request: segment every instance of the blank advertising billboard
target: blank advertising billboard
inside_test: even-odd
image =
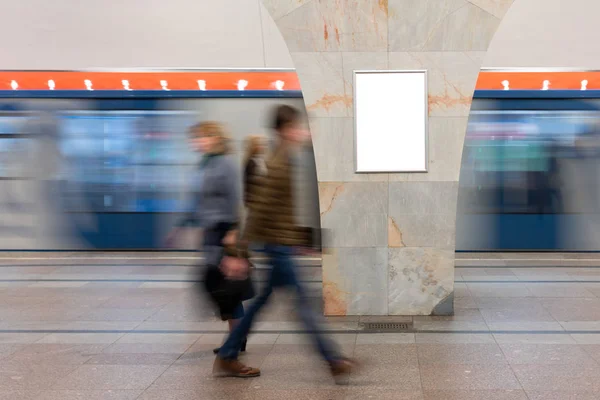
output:
[[[426,172],[428,164],[427,147],[427,120],[428,116],[427,73],[424,69],[414,71],[354,71],[355,148],[356,154],[355,165],[357,173]]]

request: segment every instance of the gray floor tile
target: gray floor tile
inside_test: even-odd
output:
[[[421,383],[418,366],[405,366],[400,359],[399,365],[389,366],[391,365],[377,364],[371,365],[365,364],[363,368],[350,376],[350,385],[353,387],[357,386],[362,387],[371,387],[381,389],[394,389],[400,392],[412,392],[421,390]]]
[[[52,389],[59,390],[143,390],[150,386],[167,368],[167,366],[155,366],[105,365],[84,365],[78,367],[74,372],[57,382]]]
[[[478,344],[472,343],[470,344],[418,344],[418,356],[420,365],[443,364],[478,364],[485,365],[508,364],[500,348],[497,344]]]
[[[549,299],[543,300],[543,305],[557,321],[600,321],[600,299],[596,298],[584,298],[576,299],[572,298],[570,299]]]
[[[453,390],[440,390],[436,391],[425,391],[424,396],[424,400],[528,400],[526,393],[520,390],[483,390],[475,391]]]
[[[48,335],[45,333],[0,333],[0,344],[28,344],[36,342],[41,339]]]
[[[565,391],[527,391],[527,393],[529,400],[597,400],[600,396],[599,392],[566,391]]]
[[[9,360],[11,361],[27,364],[37,364],[78,365],[83,364],[96,355],[101,353],[107,344],[93,345],[65,344],[36,344],[28,345],[12,355]]]
[[[138,309],[136,308],[145,309],[153,309],[164,306],[172,301],[175,297],[171,296],[135,295],[129,295],[127,296],[116,296],[101,305],[104,308],[113,308]]]
[[[517,334],[503,333],[501,334],[494,334],[495,340],[500,344],[576,344],[576,342],[571,335],[565,334]]]
[[[594,359],[595,361],[600,363],[600,344],[587,344],[583,345],[579,345],[579,347],[583,353]],[[600,364],[599,367],[600,369]]]
[[[103,350],[103,353],[110,354],[155,354],[159,353],[174,354],[184,354],[191,346],[191,344],[164,343],[116,343],[109,346]]]
[[[158,309],[142,309],[138,308],[134,309],[114,308],[97,308],[84,313],[79,316],[79,320],[86,321],[137,321],[141,322],[146,320],[158,311]]]
[[[40,339],[35,343],[58,344],[110,344],[114,343],[122,337],[123,333],[52,333],[54,334],[49,334]]]
[[[531,284],[529,283],[525,286],[532,292],[535,297],[558,298],[594,298],[595,296],[592,292],[588,291],[584,286],[579,283],[570,284],[566,283],[555,284],[543,283]]]
[[[58,381],[62,379],[78,367],[74,365],[27,364],[5,361],[0,364],[0,388],[5,391],[32,391],[49,389]]]
[[[520,390],[521,387],[510,367],[507,365],[456,365],[458,364],[440,365],[433,364],[421,366],[421,375],[424,391],[435,390]]]
[[[374,365],[393,364],[404,367],[409,366],[418,366],[417,347],[415,344],[400,344],[392,346],[380,344],[378,345],[356,345],[354,352],[354,357],[367,365]]]
[[[123,289],[130,289],[137,288],[142,284],[139,282],[101,282],[103,281],[93,282],[91,281],[85,285],[84,288],[97,289],[115,288],[116,287]]]
[[[454,306],[456,310],[467,309],[473,309],[478,308],[478,307],[476,303],[476,299],[472,297],[455,297],[454,302]]]
[[[461,275],[454,278],[461,281],[459,282],[463,282],[467,283],[472,282],[477,283],[488,282],[492,283],[505,282],[514,282],[519,280],[519,278],[513,275],[469,275]]]
[[[513,269],[507,268],[485,268],[485,272],[490,276],[507,276],[512,278],[517,276],[517,275]]]
[[[590,344],[594,345],[596,344],[600,345],[600,334],[571,334],[570,336],[574,341],[575,342],[579,344]]]
[[[496,343],[493,335],[486,333],[469,334],[467,333],[416,333],[416,342],[419,344],[425,343],[434,344],[450,344],[454,343],[461,344],[475,343],[488,344],[494,344]]]
[[[100,322],[86,321],[46,321],[42,322],[36,321],[22,322],[8,321],[0,321],[0,329],[21,330],[62,331],[118,331],[134,329],[141,324],[138,322],[131,322],[121,321],[117,322],[113,321],[104,321]]]
[[[41,281],[43,282],[37,282],[28,286],[34,288],[64,288],[79,287],[83,286],[88,282],[82,281],[65,281],[47,282]]]
[[[506,282],[508,283],[466,283],[473,297],[489,297],[512,298],[533,297],[533,294],[524,286]]]
[[[222,388],[230,388],[240,390],[245,390],[258,379],[263,379],[262,377],[249,379],[223,378],[214,378],[212,375],[212,362],[204,365],[174,365],[170,367],[157,379],[152,383],[151,390],[172,390],[195,391],[200,392],[212,389],[218,390]]]
[[[580,332],[584,333],[588,333],[591,331],[600,332],[600,321],[591,321],[559,321],[564,330],[569,331],[575,333]]]
[[[140,344],[144,343],[151,344],[149,343],[172,344],[186,344],[191,345],[197,341],[201,336],[201,334],[170,334],[148,333],[128,333],[119,338],[116,344]]]
[[[305,334],[281,334],[275,344],[278,345],[285,345],[304,344],[308,345],[313,344],[313,339],[311,335]],[[331,340],[337,343],[342,344],[352,344],[356,343],[357,338],[357,334],[330,334],[326,336]]]
[[[464,283],[455,283],[454,291],[455,299],[460,298],[468,298],[472,297],[472,296],[466,284]]]
[[[46,391],[39,395],[35,400],[136,400],[141,395],[142,391],[140,390],[83,390],[79,391],[65,390],[52,390],[50,391]]]
[[[196,347],[192,348],[185,353],[179,356],[179,358],[175,361],[174,365],[203,366],[207,368],[211,369],[214,362],[215,356],[212,350],[213,350],[214,346],[212,345],[204,345],[204,348]],[[255,361],[254,351],[250,351],[252,352],[251,358]],[[261,355],[260,362],[264,361],[264,355]],[[246,360],[248,357],[247,353],[242,356]]]
[[[415,317],[416,329],[446,331],[455,333],[380,334],[334,335],[344,353],[365,362],[364,369],[351,376],[349,387],[337,387],[305,335],[285,333],[300,328],[287,295],[281,294],[254,327],[283,333],[253,334],[243,361],[263,369],[263,377],[246,381],[212,378],[213,348],[222,343],[227,325],[214,317],[209,304],[204,307],[191,290],[174,285],[151,285],[108,283],[90,283],[80,287],[58,284],[32,286],[4,285],[0,290],[0,329],[42,330],[193,330],[212,331],[216,334],[108,333],[0,333],[0,399],[27,400],[129,399],[151,384],[141,396],[140,400],[232,399],[245,400],[295,398],[302,400],[330,399],[471,400],[526,400],[519,384],[528,389],[529,400],[563,400],[600,398],[600,334],[559,334],[538,332],[600,330],[600,285],[584,281],[600,278],[600,270],[585,268],[467,268],[455,271],[458,280],[582,280],[578,283],[457,283],[455,287],[455,315],[451,317]],[[10,267],[0,272],[0,278],[14,275],[41,276],[51,274],[72,279],[94,279],[107,273],[96,267],[78,265],[64,266],[58,264],[50,268]],[[189,272],[189,267],[139,266],[114,265],[108,260],[103,270],[129,277],[181,277]],[[330,318],[326,329],[354,329],[368,317]],[[519,334],[501,333],[497,331],[528,331]],[[320,288],[317,283],[315,294],[319,303]],[[497,363],[497,353],[502,354],[503,362]],[[131,386],[137,387],[131,391],[118,391]],[[421,393],[421,379],[427,392]],[[505,356],[512,366],[503,365]]]
[[[524,390],[528,391],[569,391],[575,388],[583,392],[592,391],[600,391],[600,369],[596,366],[588,366],[570,365],[567,367],[564,365],[531,365],[513,365],[512,368]]]
[[[377,334],[361,334],[357,335],[356,342],[357,345],[384,344],[394,345],[395,344],[408,344],[415,343],[415,334],[411,333],[381,333]]]
[[[283,399],[306,400],[346,400],[353,397],[348,397],[352,392],[349,388],[338,386],[336,389],[333,385],[331,389],[322,389],[314,390],[310,389],[290,390],[271,390],[257,382],[257,384],[252,386],[249,390],[242,395],[242,400],[278,400]],[[255,389],[254,386],[259,387],[259,389]]]
[[[389,400],[424,400],[422,391],[418,390],[404,390],[384,389],[380,389],[373,387],[349,386],[348,389],[348,393],[344,400],[362,400],[366,399]]]
[[[74,321],[82,315],[90,311],[88,309],[73,307],[62,306],[58,307],[46,307],[29,308],[24,310],[15,310],[13,314],[4,318],[3,317],[4,322],[8,321],[29,322],[36,322],[39,326],[43,326],[45,322],[60,321],[60,323],[64,325],[64,321]]]
[[[587,365],[600,367],[589,354],[584,351],[579,345],[536,344],[501,344],[500,346],[510,364],[526,364],[549,365]]]
[[[456,309],[453,316],[414,316],[413,319],[415,322],[440,321],[456,321],[479,322],[484,322],[483,317],[479,309]]]
[[[35,390],[7,390],[1,387],[0,392],[0,400],[28,400],[37,399],[41,391]]]
[[[322,361],[315,355],[311,358],[298,353],[293,353],[285,357],[269,355],[261,366],[261,377],[254,382],[252,387],[260,386],[260,388],[281,390],[284,389],[330,389],[334,384],[333,379]]]
[[[483,321],[479,322],[465,321],[415,321],[414,326],[415,329],[421,331],[465,331],[488,332],[489,328],[487,324]]]
[[[227,381],[221,380],[219,386],[201,388],[197,391],[173,390],[163,390],[149,389],[137,400],[196,400],[200,399],[213,400],[279,400],[287,398],[299,400],[346,400],[347,388],[312,390],[308,389],[304,390],[278,390],[270,389],[257,385],[258,389],[251,388],[243,391],[229,387]]]
[[[481,310],[488,309],[514,310],[539,308],[543,308],[542,299],[531,297],[527,298],[493,297],[477,297],[476,300],[477,305]]]
[[[220,400],[244,400],[247,398],[245,392],[238,389],[229,387],[226,383],[212,387],[199,387],[194,390],[174,390],[148,389],[136,400]]]
[[[293,356],[306,359],[320,359],[320,355],[317,349],[313,344],[299,345],[290,345],[276,344],[269,349],[267,346],[263,346],[265,350],[269,350],[269,355],[275,360],[282,358],[286,358],[289,356]],[[356,347],[354,343],[337,343],[337,350],[345,356],[349,357],[353,355]],[[250,347],[248,353],[253,353],[254,346],[251,350]]]
[[[277,341],[278,340],[280,335],[278,334],[251,334],[248,338],[248,346],[259,345],[274,345]]]
[[[533,322],[554,322],[556,321],[549,312],[542,307],[536,308],[508,309],[482,309],[481,313],[486,322],[490,323],[501,322],[518,322],[522,321]]]
[[[27,345],[21,344],[0,344],[0,360],[4,359],[10,356],[16,352],[24,348]]]
[[[503,322],[488,322],[489,329],[493,331],[521,331],[533,333],[540,332],[554,332],[563,331],[564,327],[558,322],[530,321],[507,321]]]
[[[224,341],[226,339],[227,335],[222,333],[217,333],[213,334],[202,334],[195,343],[195,344],[200,345],[208,344],[217,346],[221,345]]]
[[[579,283],[582,284],[585,289],[591,293],[596,297],[600,297],[600,283]],[[600,275],[597,276],[597,277],[600,282]]]
[[[153,288],[176,289],[185,289],[193,287],[194,285],[193,283],[185,282],[145,282],[139,287],[144,288]]]
[[[111,354],[99,354],[94,356],[86,362],[86,364],[107,365],[170,365],[176,362],[183,355],[180,353],[171,354],[165,353],[153,353],[149,354],[139,353],[132,354],[122,353],[113,353]]]
[[[136,322],[133,328],[136,331],[162,331],[166,333],[172,332],[189,331],[209,331],[221,334],[222,336],[228,330],[224,322],[212,320],[213,321],[183,321],[157,322],[147,321],[140,324]],[[259,329],[254,328],[255,331]]]

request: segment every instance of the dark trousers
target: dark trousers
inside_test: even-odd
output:
[[[299,281],[293,259],[293,249],[285,246],[267,245],[265,250],[270,259],[271,267],[267,285],[262,292],[250,306],[245,315],[229,336],[219,352],[219,357],[226,359],[236,359],[243,339],[248,335],[255,317],[267,302],[275,287],[290,287],[296,290],[297,298],[296,309],[306,329],[311,336],[316,347],[324,359],[329,362],[339,359],[340,355],[334,343],[327,340],[320,330],[316,313],[311,310],[304,286]]]

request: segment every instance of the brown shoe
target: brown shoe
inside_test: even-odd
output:
[[[215,360],[213,367],[213,375],[221,377],[229,377],[248,378],[257,377],[261,374],[259,369],[246,366],[238,360],[227,360],[217,357]]]
[[[354,361],[349,359],[341,358],[341,359],[334,361],[330,363],[330,370],[336,384],[347,384],[350,373],[354,371],[358,368],[358,364]]]

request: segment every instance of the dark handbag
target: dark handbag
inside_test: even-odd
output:
[[[241,296],[241,301],[245,301],[250,299],[255,296],[255,292],[253,283],[251,277],[251,266],[250,262],[246,257],[240,256],[236,254],[226,254],[226,257],[223,257],[221,261],[221,272],[227,268],[224,263],[232,259],[235,259],[242,262],[247,264],[247,275],[242,278],[229,278],[225,277],[225,280],[229,282],[225,283],[230,286],[235,294],[236,299],[239,291],[239,296]]]
[[[250,269],[249,272],[248,277],[243,281],[244,289],[243,287],[242,301],[250,300],[256,296],[256,292],[254,286],[250,273]]]
[[[217,307],[221,316],[222,320],[228,320],[232,318],[236,309],[241,302],[254,297],[254,287],[251,279],[249,275],[244,279],[229,279],[223,272],[221,268],[221,263],[224,257],[218,257],[219,261],[219,266],[215,262],[207,264],[204,274],[204,287],[211,300]]]

